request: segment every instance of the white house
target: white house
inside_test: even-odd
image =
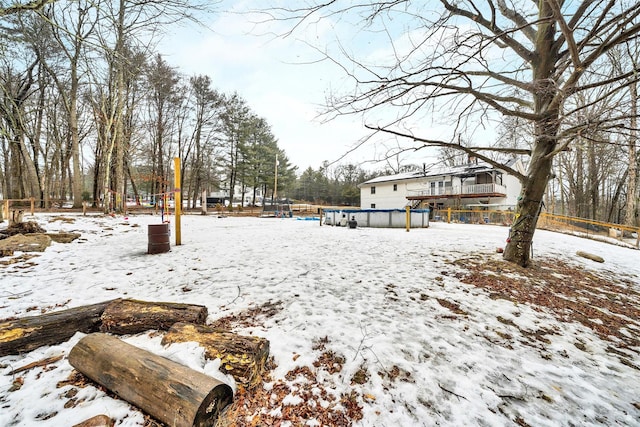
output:
[[[440,209],[450,207],[459,209],[485,207],[497,210],[514,209],[521,190],[521,183],[516,177],[503,170],[481,161],[471,158],[467,164],[455,166],[441,166],[423,170],[374,178],[359,185],[361,193],[361,209],[398,209],[409,205],[413,207],[429,207],[433,209]],[[525,171],[521,161],[516,159],[506,162],[504,166],[525,175]]]

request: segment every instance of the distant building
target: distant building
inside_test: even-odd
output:
[[[408,205],[414,208],[420,207],[436,209],[441,209],[449,207],[462,209],[483,207],[498,210],[514,209],[521,190],[521,183],[516,177],[487,163],[471,158],[467,164],[455,166],[443,166],[412,172],[374,178],[359,185],[361,193],[361,209],[392,209],[403,208]],[[515,159],[504,165],[525,175],[525,170],[520,160]]]

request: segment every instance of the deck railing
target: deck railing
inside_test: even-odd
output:
[[[477,194],[481,195],[484,194],[506,194],[506,186],[493,183],[487,184],[478,184],[459,186],[429,188],[418,190],[408,190],[408,196],[451,196]]]

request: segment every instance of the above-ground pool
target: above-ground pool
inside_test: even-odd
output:
[[[324,209],[324,223],[328,225],[343,225],[350,220],[355,219],[358,227],[393,228],[406,228],[406,210],[400,209]],[[424,228],[429,227],[429,209],[412,209],[410,212],[410,228]]]

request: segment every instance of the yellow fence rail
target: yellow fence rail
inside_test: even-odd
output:
[[[582,218],[553,214],[542,212],[538,221],[538,228],[555,231],[577,233],[588,236],[610,237],[619,240],[635,236],[635,246],[640,248],[640,227],[632,226]],[[467,210],[444,209],[433,211],[433,221],[457,222],[477,224],[497,224],[510,226],[513,222],[515,211],[485,210]]]

